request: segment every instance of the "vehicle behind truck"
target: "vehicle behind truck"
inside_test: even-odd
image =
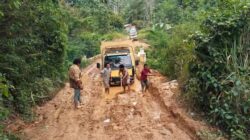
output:
[[[134,81],[135,75],[135,61],[134,50],[132,46],[128,44],[119,42],[103,42],[101,46],[101,53],[102,65],[101,63],[102,68],[103,68],[105,64],[109,63],[111,67],[111,78],[110,85],[120,85],[121,81],[119,73],[119,67],[122,63],[128,71],[130,78],[131,83],[135,82]]]

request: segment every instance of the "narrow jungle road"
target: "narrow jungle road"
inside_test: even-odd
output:
[[[158,73],[154,71],[158,76],[150,78],[151,84],[150,92],[144,97],[141,96],[140,89],[140,85],[137,80],[133,86],[133,89],[131,93],[121,94],[121,87],[112,87],[110,96],[103,93],[103,89],[100,77],[99,70],[95,68],[98,58],[95,62],[83,70],[84,75],[82,79],[84,86],[84,90],[82,94],[84,104],[82,109],[74,110],[72,101],[73,91],[70,89],[68,84],[49,102],[35,111],[38,115],[38,120],[34,123],[27,126],[20,132],[24,134],[23,139],[32,140],[114,140],[193,140],[198,139],[197,132],[207,129],[206,125],[202,122],[193,120],[178,103],[175,95],[179,93],[178,88],[178,83],[175,81],[168,81]]]

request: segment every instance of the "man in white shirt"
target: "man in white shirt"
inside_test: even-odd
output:
[[[111,70],[110,65],[108,62],[106,65],[105,63],[105,68],[101,71],[102,79],[103,77],[103,82],[105,90],[106,91],[104,92],[109,94],[110,90],[110,86],[111,74]]]

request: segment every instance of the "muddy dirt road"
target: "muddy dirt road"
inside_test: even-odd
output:
[[[21,131],[24,135],[23,139],[32,140],[116,140],[193,140],[198,139],[196,133],[207,128],[204,124],[198,121],[195,121],[188,116],[185,112],[176,102],[175,96],[178,92],[178,83],[175,81],[168,82],[163,76],[157,76],[151,78],[152,87],[145,97],[142,97],[140,91],[140,85],[137,80],[133,86],[133,91],[125,94],[121,94],[122,90],[121,87],[116,87],[111,89],[111,94],[109,95],[104,94],[99,72],[99,70],[95,68],[96,64],[94,63],[83,70],[84,74],[82,80],[84,84],[84,90],[82,93],[82,99],[84,103],[83,108],[74,111],[73,104],[73,91],[70,89],[68,84],[58,93],[54,99],[50,101],[42,107],[37,108],[38,120]]]

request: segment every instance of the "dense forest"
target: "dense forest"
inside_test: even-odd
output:
[[[250,0],[244,0],[128,0],[45,0],[41,1],[23,0],[0,0],[0,122],[0,139],[18,139],[17,136],[4,131],[4,121],[10,119],[14,116],[20,116],[26,121],[30,121],[36,118],[32,111],[32,107],[43,103],[51,99],[56,91],[62,87],[67,79],[67,70],[75,57],[89,58],[99,53],[99,46],[101,41],[124,37],[123,24],[134,23],[139,30],[139,39],[148,42],[152,47],[147,51],[149,65],[171,79],[177,79],[182,88],[183,97],[193,109],[200,113],[210,123],[221,128],[228,139],[249,139],[250,127],[250,64],[249,60],[250,50]],[[85,60],[83,66],[89,63]]]

